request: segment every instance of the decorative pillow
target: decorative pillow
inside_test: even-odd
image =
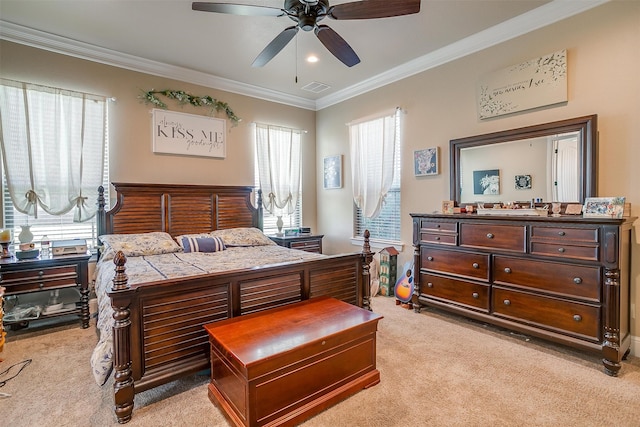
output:
[[[270,239],[258,228],[232,228],[230,229],[224,229],[212,231],[210,234],[215,237],[221,237],[226,247],[239,246],[258,246],[275,245],[277,244]]]
[[[210,237],[183,237],[181,240],[181,245],[185,253],[194,252],[213,252],[225,250],[226,248],[221,238],[209,236]]]
[[[184,249],[184,247],[183,242],[185,238],[189,239],[204,238],[210,238],[212,237],[209,231],[204,233],[191,234],[187,234],[181,235],[175,237],[175,241]]]
[[[176,243],[168,233],[164,232],[148,232],[150,233],[130,234],[122,234],[104,235],[99,237],[105,248],[101,260],[107,259],[114,256],[117,251],[122,251],[125,256],[138,256],[151,255],[181,252],[182,248]]]

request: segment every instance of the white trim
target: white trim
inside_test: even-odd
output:
[[[405,244],[400,241],[393,241],[389,240],[375,239],[371,238],[369,242],[370,242],[370,246],[373,251],[377,252],[385,248],[392,246],[399,252],[403,252]],[[362,237],[357,236],[350,239],[352,245],[362,248],[364,241]]]
[[[540,7],[406,63],[357,84],[314,101],[184,68],[173,66],[62,37],[0,20],[0,38],[9,41],[79,58],[148,74],[164,77],[292,106],[317,111],[359,95],[479,51],[578,14],[605,3],[611,0],[555,0]]]
[[[640,357],[640,336],[631,336],[630,349],[630,356],[636,357]]]

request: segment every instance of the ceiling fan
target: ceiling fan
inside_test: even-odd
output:
[[[252,67],[262,67],[280,52],[294,37],[300,29],[304,31],[313,31],[324,46],[338,59],[350,68],[360,62],[360,58],[346,41],[336,32],[328,26],[317,24],[326,17],[337,20],[385,18],[419,13],[421,0],[371,0],[355,1],[334,6],[330,6],[328,0],[285,0],[282,8],[264,6],[209,2],[192,2],[192,10],[240,15],[259,16],[272,16],[276,17],[287,16],[297,24],[286,28],[270,42],[252,63]]]

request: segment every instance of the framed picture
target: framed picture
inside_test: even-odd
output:
[[[500,194],[500,175],[499,170],[495,169],[491,170],[483,170],[473,171],[474,189],[474,194],[477,195],[483,194],[484,195],[496,195]]]
[[[583,217],[593,217],[622,218],[624,213],[625,197],[595,197],[591,198],[586,198],[583,213]]]
[[[454,212],[454,208],[455,204],[454,201],[448,200],[442,202],[442,213],[445,214],[453,214]]]
[[[516,190],[520,190],[531,189],[532,187],[531,175],[516,175],[515,178],[515,188]]]
[[[436,147],[419,150],[414,150],[414,176],[420,176],[437,175],[439,172],[439,164],[438,160],[439,156],[439,147]]]
[[[329,156],[324,158],[323,163],[323,183],[324,189],[335,189],[342,188],[342,155],[335,155],[333,156]]]

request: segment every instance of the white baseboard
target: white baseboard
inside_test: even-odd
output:
[[[630,356],[639,357],[640,357],[640,337],[636,336],[631,336],[630,349]]]

